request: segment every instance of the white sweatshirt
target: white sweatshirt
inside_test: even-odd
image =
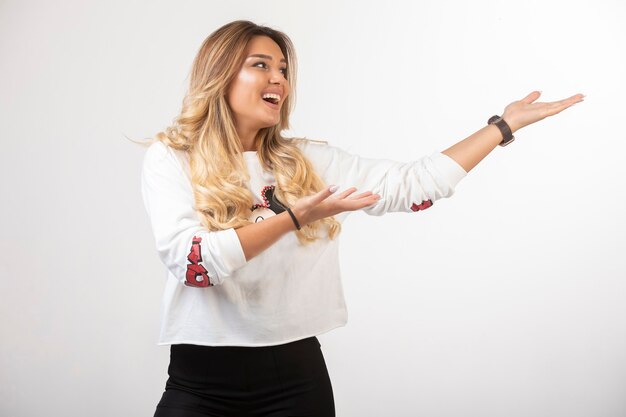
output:
[[[146,151],[142,169],[142,197],[151,222],[158,255],[168,271],[162,303],[159,345],[186,343],[213,346],[262,346],[282,344],[327,332],[346,323],[347,314],[341,282],[338,255],[339,235],[333,241],[325,237],[307,245],[301,245],[294,232],[289,232],[260,254],[247,261],[234,228],[212,232],[203,227],[195,210],[186,154],[155,141]],[[435,200],[451,196],[457,184],[467,173],[457,162],[442,153],[435,153],[412,162],[402,163],[389,160],[362,158],[320,141],[294,140],[327,185],[339,184],[338,193],[355,185],[359,191],[371,191],[381,195],[382,200],[362,210],[371,215],[381,215],[388,212],[416,212],[430,207]],[[271,195],[276,182],[271,173],[263,171],[256,152],[243,152],[251,178],[249,186],[256,200],[251,220],[260,221],[282,210],[272,201]],[[350,212],[344,212],[335,217],[342,223]],[[325,236],[324,227],[320,233]]]

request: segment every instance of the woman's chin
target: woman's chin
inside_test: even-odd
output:
[[[268,128],[273,127],[279,124],[280,122],[280,118],[276,119],[278,120],[268,120],[264,122],[261,126],[261,128]]]

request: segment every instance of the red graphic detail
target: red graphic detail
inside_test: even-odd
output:
[[[198,262],[202,262],[201,248],[200,244],[203,238],[194,236],[190,252],[187,258],[192,264],[187,265],[186,278],[185,285],[195,287],[209,287],[214,285],[209,280],[208,271]]]
[[[413,203],[411,207],[411,210],[415,212],[426,209],[432,206],[433,204],[432,200],[426,200],[421,203],[422,204],[417,205],[416,203]]]
[[[261,195],[263,200],[263,204],[257,204],[253,205],[252,210],[253,211],[258,208],[270,208],[270,203],[266,194],[269,190],[273,191],[275,187],[274,185],[270,185],[268,186],[264,186],[263,190],[262,188]]]

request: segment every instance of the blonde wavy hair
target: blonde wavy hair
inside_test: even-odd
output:
[[[244,20],[237,20],[222,26],[205,39],[194,60],[191,71],[189,89],[184,98],[181,112],[170,126],[155,135],[156,139],[173,148],[188,153],[196,209],[200,215],[203,226],[212,231],[236,228],[253,223],[249,220],[254,202],[253,195],[246,185],[250,179],[243,155],[243,147],[234,126],[232,113],[225,97],[231,82],[237,75],[245,59],[245,50],[248,43],[254,36],[268,36],[278,44],[287,62],[287,76],[292,93],[287,96],[280,112],[280,123],[274,126],[260,129],[254,142],[258,144],[258,157],[263,167],[274,174],[277,184],[275,194],[279,201],[291,206],[300,198],[320,191],[326,185],[315,172],[312,165],[295,144],[296,138],[286,138],[281,135],[281,131],[289,128],[289,116],[295,104],[296,60],[294,47],[287,35],[279,31]],[[328,237],[332,239],[340,232],[341,224],[333,217],[327,217],[304,226],[296,233],[300,244],[310,243],[320,238],[318,231],[322,226],[326,226]]]

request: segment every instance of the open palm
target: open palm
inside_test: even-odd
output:
[[[513,132],[523,127],[559,113],[569,107],[579,102],[584,101],[584,94],[577,94],[562,100],[551,102],[535,102],[542,93],[539,91],[534,91],[521,100],[513,102],[506,107],[502,117],[509,125]]]

